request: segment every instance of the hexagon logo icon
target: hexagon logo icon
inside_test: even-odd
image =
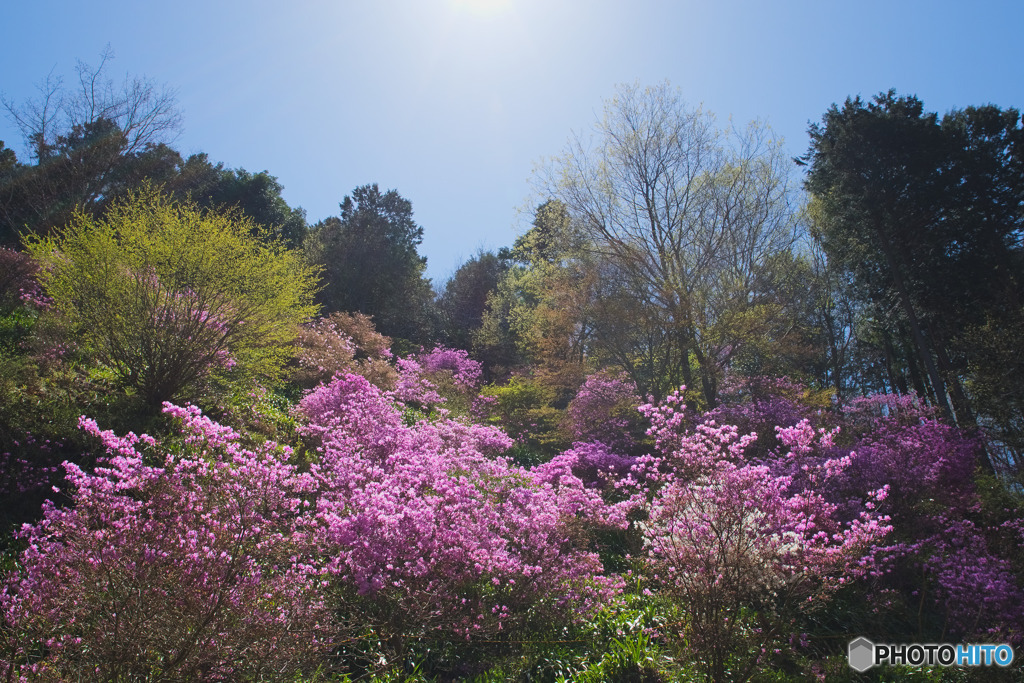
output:
[[[863,636],[858,638],[850,642],[848,648],[848,661],[851,668],[858,672],[863,672],[874,666],[874,644]]]

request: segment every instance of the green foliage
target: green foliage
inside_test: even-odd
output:
[[[517,677],[508,680],[564,682],[570,681],[655,683],[661,681],[686,680],[679,665],[661,643],[661,635],[680,617],[674,606],[652,594],[643,594],[643,582],[635,582],[635,577],[627,573],[627,579],[634,579],[634,585],[587,621],[573,628],[566,628],[547,633],[537,633],[534,642],[525,645]]]
[[[558,430],[565,412],[551,405],[555,395],[554,389],[533,378],[514,375],[506,384],[485,386],[480,394],[486,404],[490,423],[499,426],[526,448],[520,455],[529,460],[549,459],[559,448],[567,445]]]
[[[112,424],[124,427],[131,409],[125,402],[117,400],[110,373],[91,365],[88,360],[88,351],[69,339],[69,332],[63,318],[49,311],[41,312],[21,306],[0,317],[0,451],[11,446],[3,441],[16,441],[26,434],[33,434],[42,439],[78,441],[77,418],[86,411],[109,419]]]
[[[677,615],[669,604],[640,593],[626,593],[616,603],[599,612],[588,626],[594,642],[580,668],[569,675],[559,676],[558,681],[576,681],[583,683],[615,682],[620,683],[657,683],[678,679],[679,667],[652,633],[663,631]]]
[[[18,308],[0,317],[0,351],[9,354],[14,353],[27,339],[35,324],[36,317],[23,308]]]
[[[178,198],[187,198],[203,208],[219,210],[236,209],[261,228],[255,236],[270,236],[291,248],[301,247],[307,231],[304,209],[290,207],[282,196],[283,187],[275,176],[266,171],[253,173],[241,168],[227,170],[222,163],[212,164],[205,153],[197,153],[184,160],[177,156],[174,170],[165,178],[160,178],[164,183],[164,190]]]
[[[296,430],[299,424],[292,410],[294,400],[282,392],[287,386],[268,388],[254,381],[231,383],[224,389],[223,414],[217,416],[217,411],[208,411],[221,422],[232,426],[251,439],[254,445],[259,445],[266,439],[282,444],[296,445],[301,442],[296,438]]]
[[[327,311],[358,312],[373,316],[377,328],[383,334],[420,343],[426,341],[429,324],[428,310],[433,296],[429,281],[423,277],[427,259],[418,255],[417,248],[422,241],[423,229],[413,221],[412,204],[395,190],[382,193],[375,183],[357,188],[341,202],[341,218],[332,217],[314,226],[305,242],[308,259],[324,268],[325,285],[318,298]]]
[[[1007,305],[1001,312],[990,314],[984,323],[964,330],[961,340],[970,351],[966,387],[980,415],[979,420],[991,437],[990,452],[1000,471],[1012,473],[1018,485],[1024,484],[1024,469],[1018,465],[1024,455],[1024,381],[1024,354],[1021,341],[1024,337],[1024,306],[1015,310]]]
[[[469,349],[472,345],[474,333],[481,328],[491,293],[497,289],[498,283],[508,268],[508,259],[502,255],[482,250],[460,266],[446,284],[437,301],[441,335],[445,343],[452,348]]]
[[[33,239],[28,250],[43,266],[40,278],[55,307],[69,319],[125,388],[137,393],[149,407],[166,400],[195,397],[204,379],[227,372],[239,376],[276,378],[290,355],[298,325],[315,314],[316,269],[304,264],[297,255],[276,244],[266,244],[252,236],[252,222],[235,215],[200,211],[192,205],[176,202],[147,187],[114,206],[103,220],[82,214],[53,237]]]
[[[600,660],[574,675],[572,680],[581,683],[660,683],[665,680],[659,673],[656,667],[656,657],[652,652],[651,639],[643,632],[628,638],[613,639],[610,650],[604,654]],[[568,683],[567,679],[559,678],[559,683]]]
[[[1021,227],[1024,223],[1024,132],[1018,111],[989,105],[952,111],[941,117],[925,110],[921,100],[887,91],[867,101],[851,97],[841,107],[834,105],[810,131],[811,147],[802,161],[809,164],[806,187],[815,197],[815,234],[832,262],[843,268],[855,284],[858,298],[871,313],[886,371],[887,390],[905,392],[914,388],[940,409],[947,420],[965,427],[988,426],[1012,448],[1019,439],[1021,415],[1019,394],[1024,368],[1013,359],[1019,355],[1020,306],[1023,296]]]
[[[630,315],[604,319],[614,334],[597,333],[598,340],[641,388],[662,395],[683,384],[700,390],[708,407],[717,405],[718,384],[736,351],[750,340],[743,327],[733,326],[734,318],[765,303],[777,304],[778,313],[759,316],[771,325],[790,304],[776,296],[774,256],[792,247],[799,228],[791,202],[790,161],[768,127],[752,122],[745,130],[718,131],[709,113],[685,106],[678,92],[665,85],[647,88],[623,85],[607,103],[590,139],[575,138],[545,173],[544,191],[562,202],[626,294],[615,297],[621,303],[632,303]],[[638,309],[642,324],[632,329]],[[537,247],[543,254],[546,240],[538,240]]]
[[[490,378],[505,377],[516,368],[525,364],[525,359],[511,326],[511,315],[513,303],[507,293],[506,282],[508,278],[507,273],[498,283],[496,288],[487,294],[485,307],[480,325],[471,335],[474,356],[481,359]]]
[[[591,327],[590,310],[598,277],[593,260],[587,254],[584,241],[573,223],[565,205],[555,200],[550,200],[537,207],[532,227],[517,239],[511,254],[515,263],[506,269],[488,299],[481,326],[474,338],[475,348],[490,352],[505,350],[506,359],[510,364],[531,362],[537,374],[545,377],[547,383],[561,390],[559,400],[566,401],[582,380],[582,365]]]

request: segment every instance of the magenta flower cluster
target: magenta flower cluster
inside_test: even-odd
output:
[[[853,401],[843,417],[858,437],[851,447],[853,462],[846,472],[846,487],[837,490],[840,494],[858,487],[888,484],[893,495],[879,508],[891,515],[896,529],[892,542],[875,550],[890,569],[882,583],[891,588],[912,587],[911,599],[903,609],[916,617],[924,607],[929,608],[936,623],[933,633],[920,633],[921,637],[935,637],[935,632],[963,639],[980,638],[1020,643],[1024,629],[1024,591],[1018,578],[1021,566],[1013,561],[1022,546],[1021,522],[1010,510],[985,510],[974,479],[982,442],[937,420],[933,411],[912,397],[873,396]]]
[[[195,409],[166,405],[164,410],[182,420],[182,440],[170,448],[145,435],[119,437],[83,417],[80,426],[103,441],[108,454],[91,473],[65,462],[72,506],[46,503],[42,520],[19,533],[27,545],[19,571],[8,576],[0,599],[5,627],[6,675],[17,673],[61,680],[146,678],[203,679],[259,676],[261,670],[290,670],[318,652],[329,642],[329,612],[315,588],[320,569],[304,561],[307,507],[314,480],[287,463],[288,451],[269,443],[252,451],[241,446],[238,434],[207,419]]]
[[[478,388],[482,372],[482,365],[477,361],[471,359],[465,350],[448,348],[443,346],[438,346],[428,352],[420,352],[418,359],[426,373],[431,374],[442,372],[449,372],[457,385],[468,388]]]
[[[801,395],[801,387],[788,382],[784,387],[749,393],[745,400],[725,405],[705,415],[705,420],[726,419],[757,431],[758,438],[743,449],[750,461],[768,468],[769,476],[786,479],[789,492],[815,496],[829,504],[835,521],[853,523],[868,509],[873,517],[888,516],[892,532],[871,543],[857,568],[870,573],[874,593],[879,596],[875,618],[884,613],[890,622],[907,624],[918,640],[949,638],[1019,641],[1024,629],[1024,595],[1019,578],[1020,525],[1012,510],[985,510],[975,483],[981,441],[945,424],[914,396],[876,395],[855,399],[838,414],[816,414],[781,394]],[[660,408],[651,418],[656,424],[679,419],[678,413]],[[699,461],[704,450],[692,454],[693,441],[680,447],[686,462]],[[886,491],[883,498],[865,497],[865,493]],[[656,440],[672,439],[672,431],[667,437],[655,432]],[[770,447],[757,446],[767,436]],[[737,437],[731,434],[723,443],[733,443]],[[723,456],[738,463],[731,452]],[[811,427],[814,418],[823,426]]]
[[[479,386],[483,368],[480,363],[470,358],[466,351],[439,346],[429,351],[421,351],[396,361],[398,376],[394,392],[395,398],[404,403],[429,410],[447,403],[466,403],[467,409],[461,412],[467,412],[471,397]]]
[[[346,375],[308,394],[298,408],[307,421],[302,430],[319,455],[306,473],[289,463],[291,449],[269,442],[256,449],[243,448],[241,435],[189,407],[165,406],[165,412],[181,421],[181,434],[162,443],[146,435],[117,435],[82,417],[81,427],[102,441],[108,454],[91,474],[67,462],[69,506],[46,503],[43,519],[19,533],[27,545],[19,571],[8,575],[1,598],[6,674],[100,678],[257,679],[263,671],[286,672],[312,667],[344,634],[374,632],[385,641],[431,633],[467,639],[499,633],[540,618],[567,620],[592,611],[615,591],[588,539],[596,526],[624,526],[626,519],[559,463],[526,470],[499,457],[512,441],[498,429],[443,419],[406,426],[391,397],[358,375]]]
[[[809,487],[770,466],[746,457],[759,436],[755,433],[743,434],[733,425],[720,425],[709,415],[693,427],[680,390],[660,402],[639,407],[652,423],[648,433],[657,447],[655,454],[639,458],[628,483],[646,496],[648,519],[643,528],[649,566],[662,593],[677,599],[688,618],[676,635],[700,664],[708,680],[724,680],[731,666],[736,679],[742,681],[788,643],[801,640],[791,627],[799,614],[822,606],[837,588],[874,570],[870,550],[892,531],[889,518],[875,509],[889,494],[886,486],[860,491],[853,518],[816,491],[849,468],[850,458],[818,457],[833,446],[834,433],[811,428],[807,421],[779,431],[778,438],[785,448],[777,460],[802,473]]]
[[[607,597],[610,581],[603,579],[599,557],[586,548],[587,528],[596,525],[625,526],[625,519],[606,506],[600,496],[555,462],[527,471],[498,456],[513,442],[499,429],[444,419],[407,426],[388,396],[361,378],[349,374],[311,392],[298,406],[309,422],[302,431],[318,443],[318,459],[311,469],[319,494],[315,517],[329,572],[374,600],[400,606],[405,620],[416,622],[421,629],[439,629],[465,637],[504,630],[508,621],[546,612],[587,611]]]
[[[636,386],[624,373],[614,374],[603,372],[589,375],[567,408],[566,415],[567,429],[574,442],[599,442],[612,449],[625,454],[637,447],[631,429],[640,422],[641,417],[636,408],[641,402]]]
[[[756,433],[740,434],[737,428],[707,419],[689,430],[681,427],[685,409],[678,392],[659,404],[642,405],[640,410],[651,418],[650,434],[660,449],[656,455],[641,457],[633,473],[649,486],[651,521],[648,526],[648,542],[656,562],[671,556],[666,574],[712,585],[725,580],[723,572],[745,568],[744,591],[760,586],[815,584],[816,589],[836,579],[855,577],[867,564],[867,550],[890,532],[889,517],[876,511],[877,504],[890,494],[886,485],[861,490],[856,515],[840,514],[840,507],[817,492],[832,480],[841,477],[853,461],[850,457],[819,457],[832,448],[836,432],[814,428],[805,420],[790,428],[777,428],[778,438],[785,448],[774,467],[747,460],[746,451],[759,438]],[[795,469],[803,475],[803,482],[779,471]]]
[[[973,482],[979,442],[939,422],[914,399],[858,399],[845,413],[823,414],[800,407],[790,395],[749,395],[700,417],[684,405],[681,391],[635,408],[636,389],[621,377],[599,374],[588,379],[567,411],[577,440],[572,448],[533,468],[520,467],[503,455],[514,443],[503,431],[437,410],[425,418],[408,407],[440,404],[438,386],[468,397],[479,385],[479,366],[461,352],[440,348],[398,361],[399,386],[385,391],[358,374],[343,374],[307,393],[295,408],[303,454],[271,441],[257,445],[191,406],[164,405],[178,428],[167,438],[116,434],[83,417],[80,424],[107,452],[91,472],[65,462],[67,483],[43,509],[42,519],[18,532],[25,549],[0,592],[0,676],[61,680],[149,678],[220,680],[302,676],[364,640],[383,657],[399,657],[408,641],[433,638],[450,641],[519,639],[539,625],[578,623],[623,591],[623,578],[605,571],[596,541],[610,532],[636,540],[634,566],[647,576],[650,588],[675,601],[687,617],[657,631],[661,639],[678,639],[709,678],[743,677],[792,644],[807,641],[795,626],[841,591],[873,586],[875,609],[897,615],[910,604],[943,618],[937,637],[1018,639],[1024,607],[1014,556],[1024,540],[1024,523],[1012,518],[993,521]],[[624,436],[638,418],[650,424],[644,440]]]

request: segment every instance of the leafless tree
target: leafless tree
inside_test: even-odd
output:
[[[157,86],[151,79],[126,74],[122,83],[108,78],[106,72],[115,55],[109,45],[100,53],[99,64],[95,67],[81,61],[76,65],[77,84],[69,89],[62,78],[52,72],[38,85],[35,97],[19,103],[4,96],[0,101],[9,118],[20,130],[30,151],[38,162],[45,160],[57,144],[60,137],[102,120],[113,122],[124,136],[122,154],[134,154],[151,144],[172,142],[180,132],[182,119],[174,91],[164,86]]]
[[[76,210],[94,214],[129,184],[147,176],[153,168],[167,168],[177,153],[166,146],[181,130],[181,115],[176,104],[174,92],[145,78],[127,75],[121,83],[106,77],[113,54],[109,46],[102,52],[97,67],[78,62],[76,83],[70,87],[52,71],[37,87],[37,95],[20,103],[3,96],[0,102],[9,119],[21,130],[28,155],[36,163],[14,166],[0,184],[0,242],[17,243],[23,234],[45,234],[66,224]]]
[[[694,358],[705,400],[714,405],[720,372],[743,340],[735,330],[750,330],[749,315],[757,309],[776,255],[794,246],[798,224],[793,207],[789,160],[768,127],[754,122],[744,129],[719,130],[711,114],[687,107],[676,90],[664,85],[656,87],[622,86],[606,106],[592,136],[574,136],[563,155],[556,157],[538,177],[541,191],[564,202],[587,231],[598,251],[643,284],[645,303],[658,309],[672,330],[671,339],[682,359]],[[690,361],[681,363],[684,383],[695,387]]]

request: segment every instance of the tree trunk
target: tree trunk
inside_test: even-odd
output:
[[[894,249],[880,221],[876,221],[876,230],[882,244],[884,254],[895,288],[899,302],[907,318],[913,340],[920,358],[925,368],[936,397],[937,403],[943,415],[950,424],[956,423],[948,401],[945,383],[939,373],[922,330],[914,307],[895,256]]]

